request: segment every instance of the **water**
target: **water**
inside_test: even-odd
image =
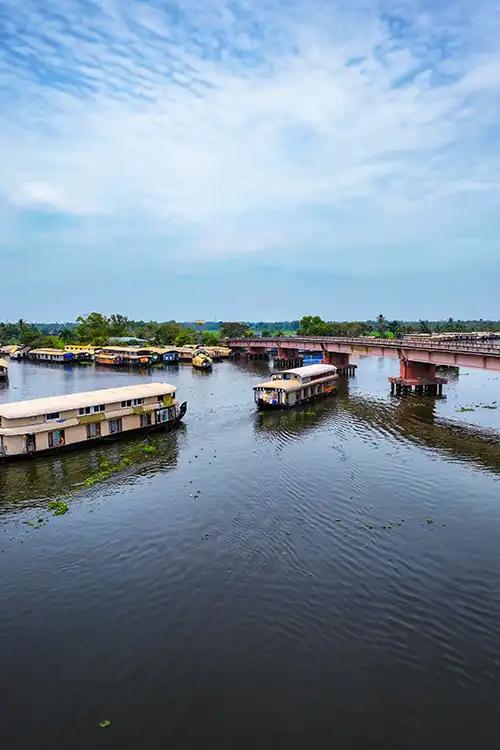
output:
[[[0,467],[0,628],[2,707],[0,737],[5,748],[290,748],[486,748],[497,746],[500,688],[500,407],[500,375],[488,371],[464,371],[446,389],[448,399],[390,399],[387,378],[398,364],[368,357],[359,360],[357,378],[340,384],[338,396],[290,412],[257,414],[250,389],[266,373],[266,363],[216,365],[211,375],[185,368],[152,374],[12,363],[10,387],[0,391],[1,401],[125,384],[151,378],[173,382],[190,407],[180,430],[149,438],[158,451],[145,455],[138,440]],[[84,483],[105,457],[114,462],[132,455],[132,467],[89,488]],[[49,501],[64,494],[70,509],[57,518],[46,509]],[[103,718],[113,722],[107,730],[96,727]]]

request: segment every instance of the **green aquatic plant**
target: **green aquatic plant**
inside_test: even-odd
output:
[[[108,719],[103,719],[105,720],[100,721],[98,726],[101,728],[106,728],[110,727],[112,722]]]
[[[70,509],[67,503],[61,500],[54,500],[49,503],[48,508],[49,510],[53,511],[53,515],[57,516],[66,514],[65,513]]]
[[[153,454],[157,452],[157,447],[153,445],[146,444],[142,446],[142,452],[145,454]]]
[[[108,459],[103,459],[99,464],[99,469],[85,478],[84,485],[89,488],[100,482],[108,479],[115,474],[120,472],[132,465],[140,456],[142,452],[151,453],[156,452],[156,448],[153,446],[142,445],[143,450],[140,453],[136,450],[131,450],[122,458],[116,463],[111,463]],[[152,450],[144,450],[147,448],[152,448]]]
[[[456,410],[459,412],[473,412],[476,410],[472,407],[465,407],[463,406],[459,408]]]

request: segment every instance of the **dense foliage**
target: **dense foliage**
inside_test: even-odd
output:
[[[318,316],[305,316],[299,321],[253,322],[244,321],[206,322],[201,326],[194,322],[177,322],[173,320],[162,322],[138,320],[134,321],[118,313],[106,316],[96,311],[84,316],[79,316],[75,322],[61,323],[27,323],[22,319],[15,323],[8,322],[0,323],[0,345],[11,344],[22,344],[34,347],[52,347],[61,348],[70,343],[103,345],[117,339],[131,343],[145,341],[161,345],[180,345],[196,343],[201,340],[205,345],[216,345],[221,339],[246,337],[254,335],[267,336],[306,335],[339,336],[353,337],[363,335],[390,338],[398,337],[408,333],[487,331],[500,332],[500,321],[480,320],[455,320],[451,318],[445,321],[389,321],[381,313],[374,320],[337,322],[324,320]]]

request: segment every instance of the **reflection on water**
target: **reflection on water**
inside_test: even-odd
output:
[[[167,433],[155,432],[147,435],[125,437],[114,443],[104,443],[90,447],[83,447],[53,456],[43,456],[35,460],[19,460],[5,463],[0,469],[0,514],[4,511],[12,511],[14,506],[21,508],[29,506],[36,507],[40,500],[51,499],[60,495],[69,496],[86,488],[90,479],[106,465],[117,466],[125,461],[127,465],[114,479],[122,482],[130,481],[150,472],[165,471],[176,466],[178,455],[178,432],[186,427],[181,423],[177,428]]]
[[[9,387],[0,391],[1,401],[166,379],[190,405],[182,429],[147,437],[155,452],[143,453],[143,436],[58,456],[0,466],[0,557],[2,568],[0,643],[2,648],[3,744],[9,748],[65,747],[156,748],[160,747],[317,748],[440,750],[444,747],[496,747],[498,737],[500,581],[498,542],[500,530],[500,410],[494,410],[500,381],[489,372],[464,372],[447,387],[447,399],[390,398],[387,376],[397,370],[397,362],[363,357],[354,380],[339,379],[338,395],[285,412],[256,412],[251,388],[269,372],[268,362],[216,364],[210,375],[182,366],[166,372],[111,371],[104,368],[45,368],[13,362]],[[69,512],[57,518],[39,510],[67,492]],[[101,482],[87,481],[108,465],[122,465],[126,468]],[[468,404],[490,405],[464,415],[458,410]],[[96,728],[104,717],[113,721],[109,731]]]

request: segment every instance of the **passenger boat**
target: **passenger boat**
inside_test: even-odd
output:
[[[178,404],[175,396],[176,388],[170,384],[155,382],[38,399],[0,404],[0,460],[26,456],[35,456],[105,440],[113,440],[123,435],[174,426],[182,419],[187,409],[187,403]]]
[[[254,386],[254,399],[260,409],[282,409],[291,407],[319,397],[331,394],[336,390],[337,368],[331,365],[317,364],[281,371],[273,374],[270,380],[264,382]]]
[[[4,380],[8,378],[8,363],[6,359],[0,358],[0,380]]]
[[[138,353],[142,351],[135,347],[129,347],[107,346],[97,350],[94,357],[96,365],[101,365],[115,367],[119,366],[124,367],[149,367],[152,363],[152,354]]]
[[[202,350],[197,350],[193,356],[192,361],[192,366],[197,369],[206,370],[206,371],[212,369],[213,365],[213,360],[209,357],[207,353]]]

